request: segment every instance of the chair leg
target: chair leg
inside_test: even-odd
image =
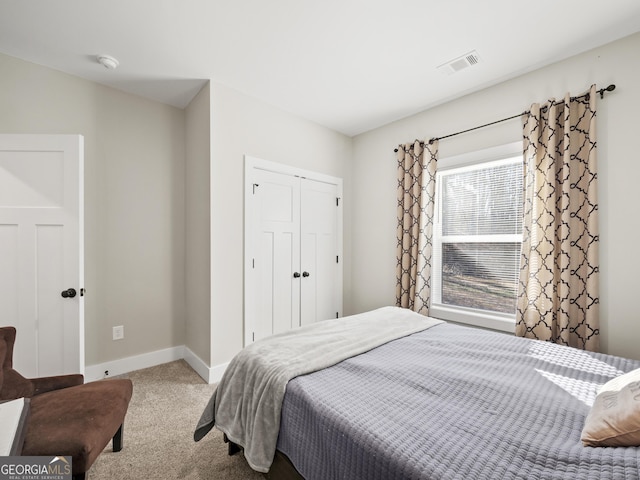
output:
[[[72,478],[74,480],[85,480],[86,476],[86,472],[84,472],[82,473],[73,475]]]
[[[118,452],[122,450],[123,444],[123,425],[121,425],[114,436],[112,440],[112,446],[113,452]]]

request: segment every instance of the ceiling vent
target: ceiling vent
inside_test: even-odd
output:
[[[480,62],[480,58],[477,52],[474,50],[466,54],[437,67],[440,71],[449,75],[459,72],[459,71],[478,64]]]

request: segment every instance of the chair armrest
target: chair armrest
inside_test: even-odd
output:
[[[71,375],[66,375],[47,377],[43,377],[30,379],[34,388],[33,396],[51,391],[83,384],[84,382],[84,377],[80,374],[73,374]]]

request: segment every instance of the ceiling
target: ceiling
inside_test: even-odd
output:
[[[352,136],[628,35],[640,30],[640,0],[532,0],[215,0],[0,0],[0,52],[178,107],[184,108],[209,78],[291,113]],[[479,54],[480,62],[453,75],[443,74],[437,67],[474,49]],[[96,55],[107,53],[121,61],[118,69],[109,71],[96,62]]]

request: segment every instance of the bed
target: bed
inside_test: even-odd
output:
[[[252,441],[261,448],[270,442],[275,443],[266,474],[268,478],[320,480],[341,479],[357,480],[420,479],[640,479],[640,447],[586,447],[583,441],[586,417],[607,399],[599,391],[613,379],[634,374],[640,362],[438,321],[427,321],[423,327],[410,326],[408,334],[393,332],[391,341],[384,334],[375,341],[379,344],[320,368],[310,367],[309,371],[287,377],[282,395],[261,389],[263,376],[253,363],[247,376],[231,388],[227,400],[237,422],[254,426],[247,438],[223,421],[218,425],[216,401],[226,398],[220,387],[228,388],[231,378],[222,381],[199,422],[195,436],[203,435],[215,424],[231,442],[232,449],[239,444],[252,468],[265,472],[264,465],[253,465]],[[395,324],[397,317],[425,318],[393,306],[354,317],[364,326],[370,317],[382,325]],[[242,405],[257,401],[255,394],[269,405],[251,417]],[[640,402],[640,381],[624,386],[632,401]],[[282,345],[275,348],[287,366],[300,352],[281,352]],[[273,426],[256,428],[266,414],[278,418]],[[321,335],[318,345],[329,351],[334,343]],[[305,341],[317,334],[323,326],[315,326]],[[270,429],[276,429],[266,441],[261,434]],[[349,316],[332,325],[350,324]],[[274,359],[269,358],[267,370],[271,371]],[[362,332],[355,330],[355,338],[360,339]],[[281,339],[287,346],[292,338]]]

